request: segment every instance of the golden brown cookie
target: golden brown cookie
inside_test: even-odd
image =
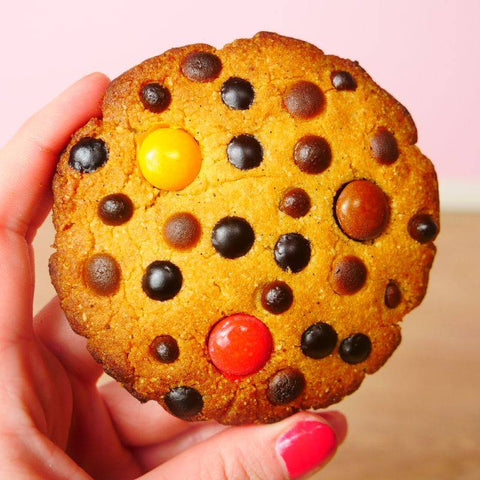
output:
[[[73,330],[88,338],[88,349],[110,374],[141,400],[155,399],[177,416],[191,420],[215,419],[226,424],[275,421],[302,409],[326,407],[357,389],[366,374],[376,372],[400,343],[399,320],[423,300],[440,220],[436,174],[431,163],[416,146],[417,130],[407,110],[370,78],[358,63],[328,55],[308,43],[270,33],[258,33],[254,38],[238,40],[220,50],[201,44],[174,49],[134,67],[111,83],[104,99],[102,120],[94,118],[76,133],[60,159],[54,183],[55,252],[50,260],[51,276]]]

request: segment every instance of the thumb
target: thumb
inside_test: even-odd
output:
[[[334,454],[346,431],[346,423],[342,414],[330,412],[328,416],[329,422],[323,417],[312,413],[299,413],[279,423],[260,426],[247,426],[230,428],[187,450],[141,477],[141,480],[155,480],[205,478],[212,480],[225,480],[229,479],[244,480],[277,480],[298,479],[317,470],[327,463]]]

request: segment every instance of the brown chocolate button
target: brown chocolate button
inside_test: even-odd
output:
[[[132,217],[134,208],[133,204],[129,197],[121,193],[105,196],[100,202],[98,208],[98,214],[103,223],[113,226],[117,226],[127,222]]]
[[[316,116],[322,111],[325,102],[323,93],[318,86],[311,82],[305,81],[299,81],[288,88],[284,96],[284,103],[286,108],[293,117],[304,119],[310,119]]]
[[[435,221],[431,215],[427,214],[418,214],[410,219],[408,226],[408,230],[411,237],[415,240],[420,243],[426,243],[434,240],[437,235],[438,231],[438,227]]]
[[[84,267],[84,279],[88,287],[90,288],[99,295],[106,296],[115,293],[118,289],[120,281],[121,271],[119,266],[115,259],[109,254],[101,253],[103,254],[95,254],[86,260]]]
[[[311,203],[309,195],[301,188],[292,188],[287,191],[283,196],[280,202],[279,209],[286,214],[294,218],[299,218],[305,216],[309,211],[311,207]]]
[[[337,294],[344,295],[351,295],[359,291],[365,284],[367,276],[367,269],[364,263],[356,256],[351,255],[345,257],[339,258],[334,261],[331,277],[331,281],[332,287]]]
[[[292,290],[285,282],[279,281],[275,281],[267,284],[263,287],[261,301],[263,308],[273,314],[279,314],[283,313],[289,309],[293,302],[293,294]]]
[[[222,63],[218,56],[207,52],[196,51],[188,54],[184,59],[181,65],[181,70],[184,76],[193,81],[200,82],[208,82],[212,81],[218,77],[222,68]]]
[[[174,248],[181,250],[184,250],[192,248],[198,243],[201,233],[201,227],[199,221],[192,214],[185,212],[181,212],[173,215],[167,219],[163,231],[164,237],[167,243]]]
[[[348,72],[344,71],[335,71],[331,73],[331,80],[332,84],[336,90],[356,90],[357,84],[355,80],[352,75]]]
[[[169,90],[164,86],[157,83],[148,83],[141,88],[140,95],[140,99],[144,107],[149,110],[155,113],[160,113],[167,109],[171,102],[171,95]]]
[[[387,285],[385,290],[384,301],[386,306],[391,309],[396,308],[400,304],[402,297],[399,287],[396,282],[391,280]]]
[[[267,390],[267,399],[274,405],[283,405],[291,402],[300,396],[305,387],[305,379],[303,374],[299,370],[288,367],[278,372],[270,379]]]
[[[369,142],[374,156],[381,164],[391,164],[397,160],[399,156],[399,152],[397,142],[394,135],[384,127],[380,127],[376,132]]]
[[[172,363],[178,358],[179,354],[179,350],[177,342],[172,336],[168,335],[162,335],[156,337],[153,341],[150,346],[150,350],[153,356],[158,360],[163,363]]]
[[[182,386],[171,389],[164,398],[166,406],[173,415],[183,419],[188,419],[200,413],[204,404],[202,395],[194,388],[186,386]]]
[[[353,364],[357,364],[362,362],[368,358],[371,352],[372,346],[370,338],[366,335],[361,333],[356,333],[346,338],[341,342],[339,350],[340,356],[345,363]]]
[[[331,162],[332,156],[330,145],[325,138],[313,135],[309,135],[300,139],[295,146],[293,156],[295,164],[297,165],[302,172],[310,174],[317,174],[322,172],[328,168]]]
[[[387,196],[377,185],[370,181],[366,180],[356,180],[347,184],[340,192],[335,203],[335,212],[338,223],[343,232],[352,239],[360,241],[372,240],[382,234],[388,224],[389,216],[389,204]]]

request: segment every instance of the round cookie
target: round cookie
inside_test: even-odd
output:
[[[400,319],[420,303],[425,294],[439,226],[439,207],[436,175],[431,163],[416,146],[417,130],[407,110],[370,78],[358,63],[332,56],[305,42],[270,33],[259,33],[254,38],[238,40],[220,50],[201,44],[174,49],[138,65],[112,82],[102,103],[103,119],[92,119],[74,135],[60,158],[53,185],[56,240],[49,271],[72,329],[88,338],[89,352],[140,401],[156,400],[174,415],[189,420],[215,419],[226,424],[274,422],[301,409],[324,408],[356,390],[366,375],[379,369],[400,343]]]

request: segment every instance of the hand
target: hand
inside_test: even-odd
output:
[[[173,417],[154,402],[141,404],[114,382],[96,386],[103,369],[87,353],[85,340],[72,332],[55,297],[33,320],[32,309],[34,277],[32,239],[51,208],[50,182],[60,153],[74,131],[87,122],[90,117],[101,115],[100,103],[110,80],[102,74],[92,74],[79,81],[26,123],[12,140],[0,152],[0,341],[0,478],[35,479],[154,479],[278,479],[297,478],[325,464],[346,434],[346,422],[340,413],[300,413],[276,424],[261,426],[224,427],[213,422],[189,423]]]

